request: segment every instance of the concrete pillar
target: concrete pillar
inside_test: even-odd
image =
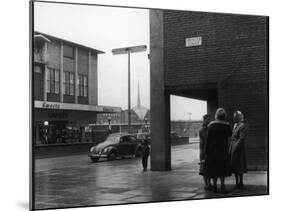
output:
[[[45,63],[42,69],[43,75],[43,100],[46,101],[47,101],[47,70],[48,72],[46,63],[47,62],[48,58],[48,51],[47,46],[48,46],[47,42],[44,43],[43,52],[44,58]]]
[[[150,92],[151,104],[151,140],[152,138],[151,147],[151,170],[164,171],[171,170],[171,157],[170,132],[170,95],[165,94],[164,81],[164,62],[163,57],[164,57],[163,20],[163,11],[159,10],[150,10],[150,74],[151,94]]]
[[[60,42],[60,102],[63,102],[63,42]]]
[[[92,101],[93,101],[92,98],[92,94],[91,90],[92,92],[91,85],[92,87],[92,81],[90,79],[92,78],[91,63],[91,51],[89,48],[88,55],[88,100],[89,104],[93,104]],[[89,83],[90,81],[91,83]]]
[[[45,63],[43,70],[43,100],[46,101],[47,101],[47,73],[48,69],[47,71],[47,66]]]
[[[218,103],[217,99],[210,99],[208,100],[207,101],[207,113],[210,114],[212,119],[214,119],[214,117],[216,110],[218,107]]]
[[[75,92],[75,102],[77,105],[78,101],[79,90],[78,83],[78,49],[79,48],[75,47],[75,71],[74,82],[75,90],[74,88]]]

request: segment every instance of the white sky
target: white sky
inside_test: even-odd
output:
[[[141,105],[150,108],[150,85],[149,60],[147,56],[149,52],[149,11],[145,9],[119,8],[113,7],[90,6],[34,2],[34,26],[35,30],[59,37],[100,50],[105,52],[105,54],[100,54],[98,58],[98,101],[100,105],[118,106],[127,109],[128,79],[127,64],[127,55],[117,55],[113,56],[111,52],[112,48],[118,48],[137,45],[148,45],[148,51],[146,52],[131,54],[131,107],[137,105],[137,85],[139,80],[140,88]],[[206,112],[206,103],[201,101],[194,100],[173,96],[171,96],[171,120],[185,120],[189,118],[188,113],[192,113],[191,119],[201,119]]]

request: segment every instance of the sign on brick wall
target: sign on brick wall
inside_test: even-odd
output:
[[[202,44],[202,37],[193,37],[189,38],[186,38],[186,47],[201,46]]]

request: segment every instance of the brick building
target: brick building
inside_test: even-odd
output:
[[[170,105],[169,98],[170,94],[193,98],[207,101],[207,110],[212,116],[218,107],[224,107],[229,115],[229,120],[232,124],[232,113],[238,109],[244,112],[248,129],[246,143],[249,168],[267,168],[268,146],[268,17],[260,16],[195,12],[161,10],[150,10],[151,79],[151,100],[152,138],[155,142],[152,146],[152,169],[159,170],[170,170],[170,146],[167,132],[161,132],[170,130],[169,119],[169,112]]]
[[[42,33],[34,32],[34,46],[33,53],[34,57],[33,72],[33,86],[34,108],[34,135],[36,144],[47,144],[89,141],[90,137],[86,137],[87,127],[88,123],[95,123],[97,113],[113,113],[122,111],[120,107],[102,106],[98,106],[98,83],[97,79],[98,69],[98,54],[104,53],[96,49],[49,35]]]

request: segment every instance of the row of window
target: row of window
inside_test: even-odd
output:
[[[59,94],[60,90],[60,73],[58,69],[47,68],[47,76],[46,80],[47,84],[47,93]],[[63,94],[65,95],[74,96],[75,87],[75,83],[74,82],[75,78],[74,73],[66,71],[64,71],[63,74]],[[88,76],[84,74],[78,74],[78,90],[79,88],[78,96],[87,97],[88,95]]]

